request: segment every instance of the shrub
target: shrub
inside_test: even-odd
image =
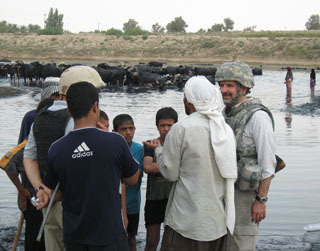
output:
[[[149,32],[145,30],[143,30],[139,28],[132,28],[134,29],[129,29],[124,32],[124,35],[133,36],[144,35],[148,35]]]
[[[201,48],[214,48],[215,44],[215,42],[211,40],[206,40],[202,43]]]
[[[50,28],[42,29],[38,30],[38,35],[59,35],[63,34],[63,30],[62,29],[49,27]]]
[[[123,34],[124,33],[120,30],[118,29],[112,28],[108,30],[105,32],[105,35],[114,35],[118,37],[122,36]]]

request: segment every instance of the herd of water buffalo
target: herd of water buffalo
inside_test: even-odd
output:
[[[169,85],[181,88],[190,77],[198,75],[203,75],[207,77],[210,82],[215,83],[215,78],[216,68],[212,65],[199,65],[195,66],[191,65],[180,65],[176,66],[168,65],[166,63],[152,61],[154,62],[142,63],[134,65],[124,65],[112,66],[105,63],[101,63],[95,66],[92,66],[100,75],[103,81],[110,87],[121,86],[144,87],[164,87]],[[41,86],[41,84],[46,77],[60,77],[63,71],[69,67],[81,64],[76,64],[68,65],[63,63],[58,65],[54,63],[41,64],[39,61],[29,63],[25,63],[22,61],[11,62],[10,60],[0,60],[0,77],[10,77],[12,83],[19,84],[19,80],[23,79],[23,85],[34,85]],[[262,75],[262,68],[253,68],[252,70],[254,75]]]

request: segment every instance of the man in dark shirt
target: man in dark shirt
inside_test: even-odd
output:
[[[104,251],[119,250],[129,251],[121,213],[121,195],[119,191],[121,184],[121,180],[130,185],[136,184],[139,176],[138,164],[132,156],[125,140],[119,134],[106,132],[95,127],[99,119],[98,92],[93,85],[87,82],[80,82],[70,86],[67,92],[67,99],[68,111],[74,120],[74,130],[51,145],[48,154],[48,167],[45,185],[53,190],[59,181],[62,194],[63,218],[63,230],[65,247],[67,251],[92,250],[98,249]],[[49,198],[45,192],[40,198],[41,203],[38,209],[47,205]]]

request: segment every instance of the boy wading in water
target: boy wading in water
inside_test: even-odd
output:
[[[167,204],[172,182],[168,181],[160,174],[157,162],[155,161],[154,148],[151,148],[145,144],[144,148],[143,167],[144,171],[148,174],[147,182],[147,186],[145,210],[145,223],[147,231],[146,244],[145,251],[156,251],[158,245],[160,240],[160,231],[161,223],[163,223]],[[158,139],[163,146],[166,137],[172,125],[178,121],[178,114],[172,107],[166,107],[159,110],[156,115],[156,125],[160,135]]]
[[[142,159],[143,155],[143,149],[142,145],[138,143],[133,141],[133,139],[135,132],[135,127],[134,122],[131,116],[127,114],[120,114],[114,118],[113,123],[113,131],[118,133],[122,135],[125,139],[129,147],[131,153],[136,160],[139,164],[140,176],[137,183],[134,185],[125,185],[126,201],[126,210],[128,222],[127,228],[128,238],[128,242],[130,251],[136,251],[136,237],[138,230],[141,199],[141,187],[143,172],[143,163]]]

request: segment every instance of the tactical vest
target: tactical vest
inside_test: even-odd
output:
[[[65,135],[65,128],[70,118],[67,112],[67,109],[65,109],[54,111],[47,110],[48,106],[39,111],[36,117],[33,127],[33,131],[36,143],[37,151],[37,160],[39,164],[40,174],[42,180],[45,176],[46,172],[46,164],[47,156],[49,148],[53,142]]]
[[[241,188],[242,180],[240,179],[251,175],[244,172],[248,172],[242,169],[246,166],[253,169],[259,168],[257,165],[257,158],[256,147],[253,145],[244,145],[242,138],[245,127],[247,123],[251,117],[256,111],[261,110],[267,112],[271,119],[273,128],[274,128],[274,122],[273,117],[269,109],[262,104],[260,100],[256,99],[248,99],[243,102],[238,106],[233,108],[230,110],[226,109],[225,113],[226,117],[225,118],[226,122],[230,125],[234,132],[237,144],[237,153],[238,163],[237,161],[238,169],[238,178],[236,184]],[[260,176],[253,173],[253,176],[249,177],[248,185],[255,190],[261,178],[261,173]]]

